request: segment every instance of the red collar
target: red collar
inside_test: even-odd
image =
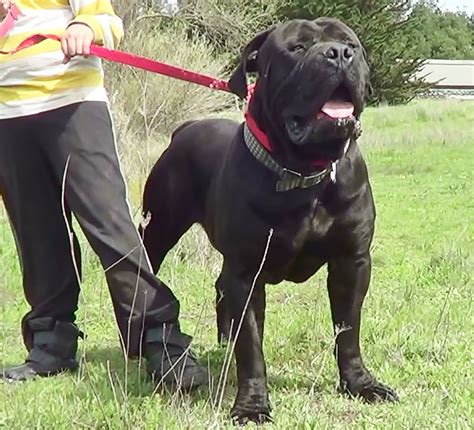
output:
[[[272,153],[272,148],[271,143],[268,137],[265,133],[258,125],[254,117],[251,115],[249,107],[252,101],[253,96],[255,91],[256,84],[252,84],[248,86],[247,103],[245,109],[244,116],[248,127],[253,134],[261,145],[270,153]],[[330,162],[328,160],[320,159],[315,160],[311,160],[311,164],[316,167],[321,168],[327,167]]]
[[[256,85],[257,84],[252,84],[248,86],[247,104],[246,105],[244,114],[245,120],[250,130],[254,135],[261,145],[270,153],[272,152],[271,144],[267,136],[260,128],[253,117],[250,112],[250,105],[252,101]]]

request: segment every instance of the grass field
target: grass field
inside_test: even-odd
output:
[[[377,230],[373,248],[374,268],[372,282],[363,312],[362,337],[366,363],[382,381],[397,389],[401,399],[399,404],[366,405],[336,394],[337,373],[332,354],[333,341],[328,302],[323,272],[303,285],[285,284],[269,288],[265,347],[275,428],[353,429],[474,429],[474,322],[473,307],[474,177],[474,102],[420,101],[403,107],[384,107],[367,110],[363,117],[364,133],[360,142],[370,170],[378,212]],[[170,254],[160,274],[182,301],[182,326],[195,337],[195,348],[204,363],[208,362],[214,384],[190,396],[175,394],[155,394],[138,362],[125,363],[118,342],[110,300],[100,267],[85,244],[85,279],[78,318],[87,338],[81,345],[81,367],[79,373],[13,386],[0,383],[0,428],[21,429],[109,428],[114,429],[164,429],[229,427],[228,413],[236,390],[234,371],[232,367],[221,406],[216,388],[226,352],[216,345],[212,286],[219,267],[219,258],[206,243],[201,232],[194,228]],[[20,319],[27,309],[21,290],[21,276],[6,216],[0,212],[0,329],[1,363],[8,364],[20,362],[25,356],[19,329]],[[134,202],[138,208],[138,184],[132,184]]]

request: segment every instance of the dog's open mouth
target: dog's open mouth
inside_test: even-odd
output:
[[[317,120],[326,116],[333,119],[348,119],[352,117],[354,113],[355,108],[352,102],[350,93],[345,85],[341,84],[335,90],[329,99],[322,107],[320,111],[316,115]]]
[[[356,120],[354,114],[356,109],[352,97],[351,92],[345,84],[341,83],[319,109],[318,111],[309,116],[299,116],[291,115],[285,122],[286,129],[292,141],[296,144],[300,145],[304,144],[310,140],[314,133],[318,131],[331,140],[331,137],[336,138],[346,139],[350,133]]]

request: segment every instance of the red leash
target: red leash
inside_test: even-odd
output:
[[[205,75],[148,58],[118,50],[109,49],[93,44],[90,49],[91,54],[106,60],[130,66],[170,77],[200,85],[213,89],[230,92],[228,82]],[[49,34],[35,34],[25,39],[14,49],[5,51],[0,49],[0,54],[11,55],[33,46],[46,40],[51,40],[60,41],[60,36]],[[265,134],[259,127],[254,119],[246,109],[245,117],[249,127],[263,146],[268,152],[272,152],[271,144],[268,138]],[[12,28],[20,13],[19,9],[14,4],[9,10],[7,16],[0,24],[0,37],[5,35]],[[248,103],[250,101],[254,88],[254,84],[249,87]]]
[[[227,82],[216,78],[174,66],[148,58],[118,50],[109,49],[95,45],[91,45],[91,54],[103,59],[119,63],[185,81],[208,87],[208,88],[230,92]],[[22,41],[15,49],[7,51],[0,50],[0,54],[13,54],[33,46],[47,39],[59,41],[60,37],[56,35],[46,34],[36,34]]]
[[[174,66],[138,55],[132,54],[118,50],[114,50],[95,45],[91,45],[91,54],[101,58],[107,60],[131,66],[137,68],[167,76],[204,86],[213,89],[229,92],[228,85],[226,81]],[[0,50],[0,54],[10,55],[31,47],[48,39],[59,41],[60,37],[56,35],[48,34],[36,34],[24,40],[14,49],[7,51]],[[6,18],[0,24],[0,37],[6,35],[13,27],[21,12],[15,4],[9,8]]]

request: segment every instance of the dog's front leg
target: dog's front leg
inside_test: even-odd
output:
[[[265,306],[265,292],[264,285],[257,282],[252,291],[253,277],[240,274],[236,270],[226,267],[222,275],[226,293],[225,297],[231,319],[232,333],[232,340],[235,344],[235,353],[237,369],[238,393],[231,414],[232,418],[240,424],[244,424],[250,421],[261,423],[270,421],[270,409],[267,386],[266,369],[262,347]]]
[[[378,400],[398,401],[396,393],[390,388],[377,381],[366,368],[362,360],[359,341],[361,309],[370,282],[371,270],[371,260],[369,252],[358,256],[339,257],[329,261],[328,268],[328,289],[330,300],[332,317],[335,331],[336,341],[335,352],[339,369],[341,386],[342,391],[361,397],[367,401],[372,402]]]

